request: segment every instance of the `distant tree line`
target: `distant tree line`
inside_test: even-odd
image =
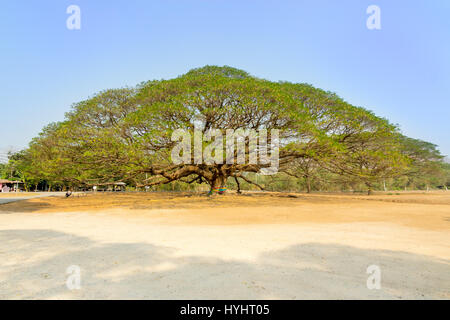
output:
[[[403,136],[397,127],[366,109],[351,105],[333,93],[309,85],[286,82],[273,82],[251,76],[244,71],[229,67],[206,66],[191,71],[174,79],[144,82],[133,88],[112,89],[103,91],[84,101],[74,104],[63,121],[47,125],[38,136],[31,141],[28,148],[10,155],[8,164],[0,165],[0,173],[3,178],[21,179],[28,190],[53,190],[89,188],[102,183],[125,182],[129,188],[140,190],[213,190],[219,187],[234,189],[257,189],[279,191],[358,191],[445,188],[450,185],[450,167],[434,144]],[[172,132],[180,128],[193,132],[198,129],[204,134],[216,128],[224,132],[228,129],[279,129],[279,173],[270,176],[258,174],[268,165],[261,162],[241,164],[219,163],[208,164],[195,162],[176,164],[171,160],[171,152],[176,142],[171,140]],[[201,147],[205,151],[213,141],[203,141]],[[249,158],[247,138],[245,157]]]

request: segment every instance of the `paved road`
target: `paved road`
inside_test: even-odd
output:
[[[10,196],[2,198],[1,192],[0,195],[0,205],[12,202],[27,200],[35,198],[47,197],[52,196],[62,196],[66,193],[62,192],[48,192],[46,193],[39,193],[36,195],[28,195],[26,196],[20,193],[17,194],[17,196],[10,197]]]

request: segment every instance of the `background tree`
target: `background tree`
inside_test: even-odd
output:
[[[417,187],[423,185],[428,189],[433,182],[436,182],[445,175],[445,166],[443,163],[444,156],[440,152],[434,144],[417,139],[410,138],[402,135],[400,138],[402,146],[402,152],[407,155],[411,162],[410,166],[402,174],[407,178],[405,182],[405,187],[409,185],[413,187]]]

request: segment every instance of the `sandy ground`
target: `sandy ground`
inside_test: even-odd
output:
[[[0,299],[324,299],[450,299],[450,192],[433,192],[367,196],[332,194],[267,194],[229,195],[210,198],[194,194],[154,193],[118,193],[81,195],[69,198],[57,197],[36,198],[0,205]],[[69,290],[66,285],[68,277],[67,268],[73,265],[81,268],[81,289]],[[381,289],[368,290],[366,283],[369,276],[366,271],[371,264],[381,269]]]

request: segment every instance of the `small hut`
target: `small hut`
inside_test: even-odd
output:
[[[93,190],[96,191],[125,191],[126,189],[126,183],[122,182],[110,182],[108,183],[101,183],[93,187]]]
[[[19,181],[13,181],[5,179],[0,179],[0,192],[17,192],[21,190],[22,188],[23,182]]]

